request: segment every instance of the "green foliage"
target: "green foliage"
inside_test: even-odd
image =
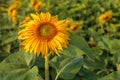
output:
[[[37,66],[34,66],[30,65],[32,58],[33,60],[33,55],[31,54],[27,54],[24,52],[19,52],[12,54],[3,60],[0,64],[0,80],[37,80],[41,79],[38,75],[38,70]]]
[[[120,0],[41,0],[43,4],[42,7],[39,12],[49,12],[53,14],[51,15],[58,15],[59,19],[69,19],[75,22],[75,21],[82,22],[82,28],[77,31],[79,32],[73,33],[69,32],[70,39],[69,42],[68,47],[63,50],[58,52],[62,55],[59,57],[55,56],[51,56],[49,61],[50,67],[50,80],[104,80],[120,80],[120,66],[115,66],[120,64],[120,10]],[[25,17],[25,16],[29,16],[31,13],[35,13],[35,12],[30,6],[30,0],[21,0],[20,6],[19,4],[18,7],[18,11],[17,16],[16,16],[18,20],[17,23],[12,23],[11,19],[8,15],[7,12],[8,8],[10,5],[14,0],[10,0],[6,1],[4,0],[0,0],[0,80],[44,80],[44,74],[45,76],[44,69],[44,58],[42,58],[40,54],[40,56],[36,57],[32,54],[29,54],[29,52],[25,52],[21,51],[20,45],[20,41],[17,39],[18,35],[19,27]],[[107,11],[110,11],[108,10],[112,11],[112,18],[108,21],[99,22],[98,17],[103,14]]]
[[[70,44],[76,47],[76,49],[79,48],[82,52],[83,53],[87,55],[88,57],[92,59],[93,58],[94,58],[93,52],[92,51],[89,47],[88,44],[83,37],[77,35],[71,34],[70,40],[71,38],[70,43]],[[78,50],[77,52],[79,52]]]
[[[120,78],[119,74],[120,76],[120,72],[119,71],[115,71],[117,72],[114,72],[106,76],[99,79],[97,80],[119,80]]]
[[[70,57],[66,58],[68,57],[63,57],[61,56],[60,58],[56,57],[53,58],[50,63],[52,67],[56,70],[56,75],[55,80],[57,80],[60,75],[60,78],[67,79],[72,79],[76,74],[77,72],[78,74],[78,70],[79,72],[81,65],[82,67],[83,59],[81,57],[77,57],[69,58]]]

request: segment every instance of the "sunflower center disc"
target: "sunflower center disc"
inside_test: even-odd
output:
[[[39,30],[41,36],[49,36],[54,33],[54,29],[55,30],[53,26],[49,24],[44,24],[43,26],[42,24]]]

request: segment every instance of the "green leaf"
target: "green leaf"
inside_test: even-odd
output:
[[[120,49],[120,40],[118,39],[114,39],[111,41],[111,45],[110,43],[111,47],[110,52],[113,53],[115,53],[119,51]]]
[[[30,54],[23,52],[19,52],[12,54],[5,59],[0,63],[0,80],[43,80],[41,76],[38,76],[38,68],[36,66],[30,65],[31,62],[34,56],[31,54]],[[32,66],[34,67],[31,67]]]
[[[23,52],[19,52],[15,53],[9,56],[5,59],[2,61],[2,63],[15,64],[18,66],[19,65],[23,66],[23,65],[27,67],[29,67],[29,65],[34,56],[34,55],[29,53]]]
[[[84,80],[97,80],[98,76],[94,73],[84,68],[82,69],[78,72],[79,78],[79,79]]]
[[[102,49],[109,50],[111,49],[111,44],[110,46],[111,42],[109,38],[108,37],[108,36],[103,36],[101,41],[98,42],[98,46]]]
[[[120,71],[115,71],[117,72],[112,72],[112,73],[106,76],[99,79],[97,80],[120,80]]]
[[[54,57],[51,61],[50,63],[53,68],[55,68],[56,72],[57,72],[56,79],[57,80],[58,78],[59,77],[65,79],[72,79],[76,74],[77,72],[78,74],[78,70],[79,71],[81,67],[83,62],[83,58],[81,57],[73,57],[70,58],[68,57],[69,58],[65,57],[60,56],[62,57]]]
[[[5,36],[2,36],[2,37],[3,43],[2,41],[1,45],[7,44],[16,40],[17,38],[17,33],[15,32],[8,32],[8,34],[7,32]]]
[[[113,58],[115,62],[115,64],[118,63],[116,64],[120,63],[120,50],[118,50],[113,54]]]
[[[77,47],[73,45],[69,45],[67,48],[62,51],[61,50],[61,54],[66,55],[64,56],[74,57],[78,57],[79,55],[79,57],[83,55],[84,53],[82,50]]]
[[[75,46],[84,52],[88,57],[92,59],[93,58],[94,58],[93,52],[92,51],[89,47],[87,43],[83,37],[75,35],[76,34],[71,34],[70,37],[71,35],[70,40],[70,44]]]
[[[98,42],[98,46],[103,49],[110,51],[112,53],[116,53],[116,51],[119,51],[120,47],[120,42],[119,44],[120,40],[118,39],[110,39],[109,36],[104,36],[101,41]]]

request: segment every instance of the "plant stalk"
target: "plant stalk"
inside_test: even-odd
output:
[[[49,80],[49,56],[47,56],[49,55],[45,56],[45,80]]]

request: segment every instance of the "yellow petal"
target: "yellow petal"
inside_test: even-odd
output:
[[[40,19],[37,15],[33,14],[31,14],[31,17],[36,21],[40,21]]]

